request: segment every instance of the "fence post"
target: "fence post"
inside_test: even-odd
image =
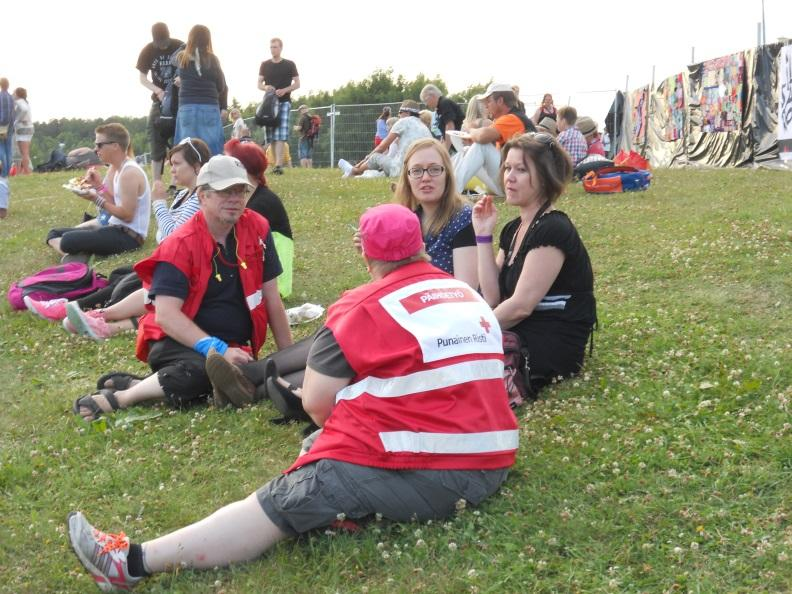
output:
[[[331,136],[330,141],[330,168],[336,167],[335,162],[334,154],[335,150],[335,121],[336,113],[335,104],[331,104],[330,113],[329,111],[330,121],[330,132]]]

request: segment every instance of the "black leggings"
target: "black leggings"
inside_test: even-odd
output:
[[[112,271],[108,279],[110,283],[105,287],[76,300],[79,307],[84,310],[92,309],[98,306],[105,308],[115,304],[142,287],[142,283],[137,275],[133,270],[131,266],[124,266]]]
[[[69,254],[88,253],[102,256],[113,255],[137,249],[141,246],[133,237],[129,235],[118,226],[113,225],[97,228],[55,228],[50,230],[46,238],[47,244],[51,239],[61,238],[60,248],[62,252]]]
[[[265,373],[266,362],[271,359],[277,367],[278,375],[289,383],[302,388],[309,350],[315,338],[311,336],[298,341],[291,346],[275,352],[264,359],[243,365],[241,369],[246,377],[258,387],[264,384],[266,380]]]

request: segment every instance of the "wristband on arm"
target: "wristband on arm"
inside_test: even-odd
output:
[[[197,340],[192,349],[206,357],[210,349],[214,349],[219,355],[224,355],[228,348],[228,344],[218,338],[210,336]]]

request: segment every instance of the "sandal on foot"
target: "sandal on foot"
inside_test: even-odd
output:
[[[219,389],[228,401],[236,407],[240,407],[252,404],[256,401],[256,387],[242,372],[237,366],[229,362],[219,353],[211,352],[206,359],[206,372],[215,390]]]
[[[130,389],[132,381],[141,381],[146,378],[140,376],[118,371],[112,371],[105,374],[97,380],[97,390],[102,390],[109,389],[115,391]],[[113,387],[109,388],[104,384],[112,379]]]
[[[94,421],[102,415],[118,410],[120,407],[117,399],[113,391],[109,389],[100,389],[97,393],[81,397],[76,400],[73,407],[73,412],[80,416],[80,408],[88,408],[93,418],[81,417],[88,422]],[[104,411],[93,397],[97,395],[104,396],[111,408],[111,411]]]
[[[299,387],[289,384],[288,387],[283,386],[272,376],[267,379],[267,392],[274,406],[283,416],[285,420],[298,420],[311,421],[311,417],[302,409],[302,400],[294,393]]]

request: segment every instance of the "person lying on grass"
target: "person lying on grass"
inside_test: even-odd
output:
[[[392,203],[370,209],[359,220],[363,257],[372,281],[346,293],[329,309],[327,322],[311,349],[302,394],[305,408],[320,429],[303,442],[303,449],[293,466],[243,500],[225,506],[204,519],[170,533],[141,543],[94,529],[81,512],[72,512],[67,519],[70,542],[77,556],[102,590],[129,589],[151,574],[183,568],[208,569],[254,559],[285,538],[330,525],[342,514],[353,520],[376,514],[397,521],[441,519],[452,515],[460,498],[476,505],[498,490],[514,462],[518,441],[517,420],[508,405],[503,380],[502,336],[492,311],[472,288],[427,263],[419,220],[409,209]]]
[[[149,363],[153,373],[143,379],[123,373],[110,374],[99,383],[99,392],[77,399],[73,411],[90,421],[102,414],[143,402],[167,400],[172,406],[180,406],[211,393],[211,385],[205,371],[205,356],[212,349],[232,363],[239,364],[252,360],[265,341],[267,326],[271,327],[278,349],[291,345],[292,339],[285,311],[277,287],[277,277],[281,270],[268,222],[258,214],[244,207],[251,187],[245,168],[236,158],[216,155],[202,167],[197,180],[201,210],[163,241],[151,256],[137,263],[135,268],[153,305],[140,321],[137,344],[137,358]]]

